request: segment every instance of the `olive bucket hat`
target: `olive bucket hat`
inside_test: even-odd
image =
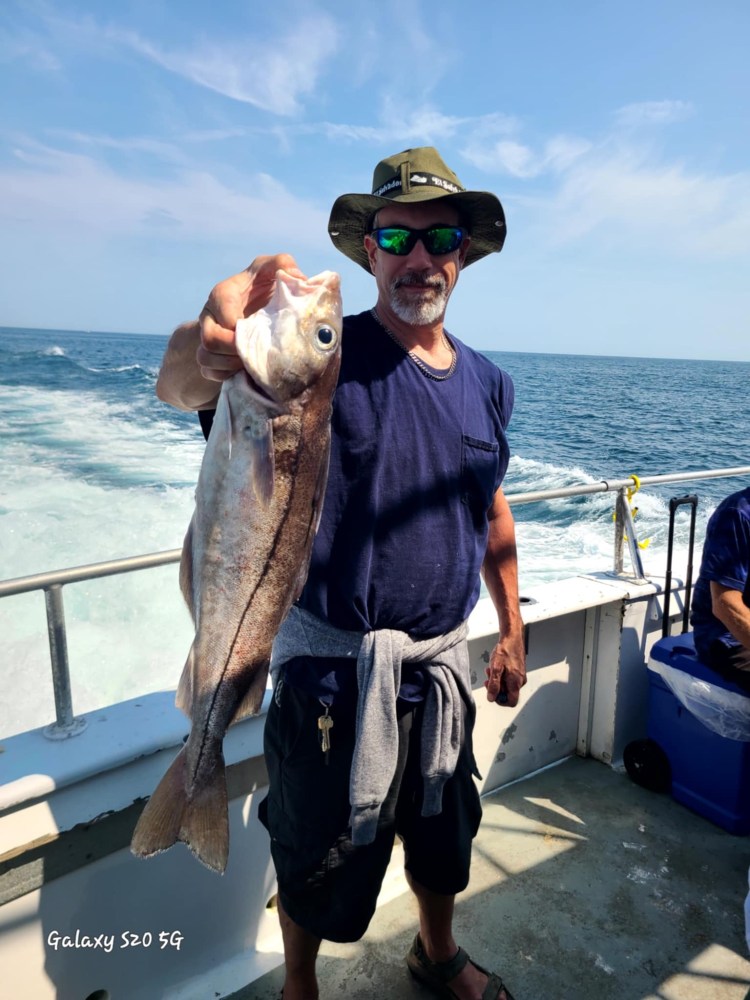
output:
[[[379,209],[401,203],[410,204],[442,199],[457,209],[471,236],[471,241],[464,263],[465,267],[490,253],[501,251],[505,239],[506,229],[503,208],[498,198],[492,193],[467,191],[453,171],[448,168],[434,147],[419,147],[404,151],[381,161],[374,170],[372,194],[344,194],[336,199],[331,212],[328,229],[334,245],[343,253],[371,273],[369,262],[363,243],[365,234],[370,230],[373,217]]]

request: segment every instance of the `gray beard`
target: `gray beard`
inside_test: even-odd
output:
[[[442,277],[427,279],[415,274],[392,280],[390,287],[390,306],[397,317],[409,325],[420,326],[430,325],[441,319],[447,306],[448,294]],[[431,291],[420,300],[410,294],[402,295],[400,286],[419,284],[424,282],[429,285]]]

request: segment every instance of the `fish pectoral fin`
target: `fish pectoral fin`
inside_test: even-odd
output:
[[[266,688],[269,662],[266,662],[265,667],[259,666],[253,678],[251,685],[238,706],[230,722],[230,726],[244,718],[259,714]]]
[[[183,544],[179,570],[179,578],[180,588],[193,620],[195,623],[195,605],[193,591],[193,579],[194,575],[193,560],[193,546],[194,518],[192,518],[188,527]]]
[[[311,530],[313,538],[317,531],[320,523],[328,477],[330,458],[330,435],[329,433],[325,449],[321,456],[312,504],[313,511],[311,523]]]
[[[273,425],[271,419],[267,419],[264,428],[254,427],[252,439],[252,484],[258,501],[267,508],[273,495],[274,485],[275,465],[273,443]]]
[[[305,544],[307,556],[301,563],[295,586],[292,603],[296,603],[300,596],[307,580],[314,539],[320,523],[328,474],[330,451],[330,438],[328,446],[322,456],[310,509],[310,519]]]
[[[186,748],[184,747],[163,777],[143,811],[136,826],[131,843],[131,851],[135,856],[146,858],[165,851],[179,841],[185,843],[194,855],[207,867],[222,874],[227,866],[229,847],[228,802],[224,761],[222,754],[212,773],[212,781],[198,790],[189,799],[186,790]]]
[[[227,460],[231,460],[232,450],[232,443],[233,423],[229,391],[224,387],[228,386],[228,381],[223,383],[211,431],[215,436],[219,453],[226,453]]]
[[[186,715],[190,718],[192,717],[193,699],[193,680],[195,648],[194,642],[190,650],[179,681],[175,698],[175,705]]]

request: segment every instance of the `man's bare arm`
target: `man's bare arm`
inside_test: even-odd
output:
[[[500,634],[499,640],[491,654],[486,683],[488,700],[506,703],[512,707],[518,703],[521,688],[526,682],[524,630],[520,609],[518,590],[517,557],[514,522],[510,507],[501,488],[497,490],[489,514],[489,530],[488,543],[482,569],[484,580],[498,615]]]
[[[204,377],[197,360],[197,353],[201,345],[201,330],[199,321],[192,321],[177,328],[170,339],[162,364],[156,386],[156,394],[159,399],[180,409],[191,411],[211,408],[216,402],[221,388],[219,383]]]
[[[724,586],[714,581],[710,581],[713,614],[717,617],[739,643],[750,650],[750,609],[744,603],[742,592]]]

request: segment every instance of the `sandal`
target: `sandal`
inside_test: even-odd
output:
[[[424,951],[419,934],[417,934],[405,960],[412,975],[436,994],[446,1000],[457,1000],[457,995],[448,985],[461,971],[468,962],[489,978],[482,996],[482,1000],[496,1000],[504,988],[507,1000],[515,1000],[499,975],[490,972],[471,959],[463,948],[459,948],[457,954],[449,961],[436,963],[429,960]]]

